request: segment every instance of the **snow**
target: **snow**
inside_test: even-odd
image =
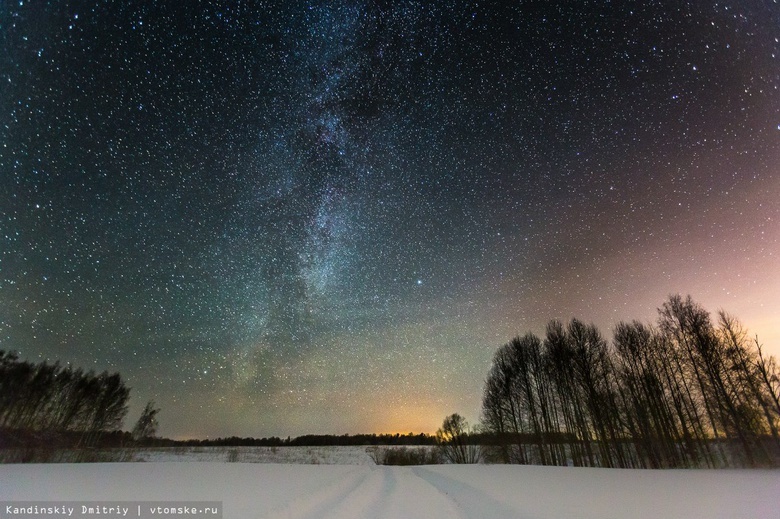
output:
[[[777,519],[780,515],[780,470],[675,470],[659,471],[501,465],[445,465],[414,467],[206,462],[143,462],[136,463],[0,465],[0,501],[223,501],[223,518],[265,518],[310,519],[318,518],[463,519],[517,518],[522,519],[571,518],[587,519],[632,518],[726,518]]]
[[[222,461],[230,461],[232,456],[236,457],[235,461],[241,462],[258,463],[307,464],[375,465],[368,451],[374,447],[358,446],[286,446],[284,447],[195,447],[151,448],[131,452],[133,461],[159,462]]]

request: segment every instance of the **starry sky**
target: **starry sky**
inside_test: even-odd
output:
[[[597,324],[606,336],[619,320],[652,321],[669,293],[689,294],[713,313],[722,307],[737,316],[775,355],[780,353],[780,10],[778,2],[589,1],[535,2],[335,0],[321,1],[4,0],[0,2],[0,349],[19,351],[25,360],[58,360],[98,371],[119,371],[132,389],[128,429],[148,399],[158,402],[162,435],[174,438],[376,432],[433,432],[452,411],[478,421],[483,382],[494,350],[520,332],[543,333],[547,320],[576,317]]]

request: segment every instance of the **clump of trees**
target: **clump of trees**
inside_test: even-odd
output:
[[[555,319],[548,324],[544,340],[530,333],[512,340],[496,352],[483,391],[483,428],[497,458],[505,462],[556,465],[659,468],[684,467],[767,466],[780,465],[780,382],[775,360],[765,356],[757,339],[751,340],[737,320],[722,311],[715,322],[699,304],[675,294],[660,307],[655,327],[635,321],[616,325],[610,344],[595,326],[573,319],[566,325]]]
[[[436,447],[424,446],[404,446],[398,447],[376,446],[368,447],[366,451],[374,462],[378,465],[398,465],[402,466],[413,465],[432,465],[442,463],[442,458],[439,451]]]
[[[462,464],[471,464],[480,462],[480,448],[471,436],[471,430],[467,421],[460,415],[456,413],[446,417],[441,428],[436,432],[436,438],[443,458],[451,463]]]
[[[56,446],[63,441],[75,443],[75,447],[95,447],[105,434],[118,432],[128,409],[129,388],[126,387],[119,374],[98,373],[44,362],[36,364],[19,360],[18,355],[0,350],[0,430],[7,439],[23,438],[25,442],[38,441],[47,446]]]

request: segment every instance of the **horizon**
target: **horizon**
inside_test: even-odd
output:
[[[320,437],[320,436],[337,438],[347,436],[351,437],[360,436],[401,436],[399,437],[424,435],[431,437],[435,436],[435,433],[417,432],[408,431],[404,433],[396,432],[388,433],[390,432],[378,433],[369,432],[359,433],[326,433],[318,434],[306,433],[294,436],[290,435],[284,436],[264,436],[260,437],[252,436],[222,436],[199,438],[182,437],[176,438],[155,438],[163,440],[172,440],[177,442],[196,441],[207,441],[226,440],[234,438],[242,440],[268,440],[275,438],[285,441],[288,437],[291,441],[304,437],[311,436]]]
[[[548,3],[535,5],[361,1],[255,3],[214,0],[199,8],[138,2],[84,5],[13,2],[0,4],[0,176],[0,313],[0,347],[33,362],[60,360],[88,370],[119,372],[131,390],[128,428],[151,399],[160,407],[160,436],[287,437],[329,431],[354,434],[367,430],[435,431],[452,412],[478,423],[484,382],[495,350],[528,330],[542,337],[547,321],[577,319],[596,324],[608,342],[618,321],[656,322],[656,310],[672,294],[690,295],[713,316],[721,308],[738,318],[769,354],[780,357],[780,15],[777,5],[629,5]]]

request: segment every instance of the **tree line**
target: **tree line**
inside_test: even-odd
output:
[[[496,351],[484,388],[480,442],[492,443],[494,456],[503,462],[585,466],[651,468],[694,467],[773,466],[780,464],[780,383],[775,358],[765,356],[757,338],[751,340],[738,321],[724,312],[718,312],[717,321],[689,297],[671,296],[658,311],[658,320],[655,326],[636,321],[617,324],[610,344],[595,326],[573,319],[566,325],[556,319],[548,323],[543,340],[531,333],[515,338]]]
[[[0,350],[0,429],[9,444],[13,438],[20,438],[27,443],[36,441],[50,445],[65,442],[77,447],[93,447],[98,445],[104,434],[119,431],[128,409],[129,390],[118,373],[105,372],[98,374],[78,368],[64,367],[57,362],[53,364],[45,362],[35,364],[28,361],[21,361],[15,353]]]
[[[155,439],[154,444],[158,446],[198,446],[202,447],[215,446],[258,446],[273,447],[296,446],[369,446],[373,445],[396,446],[410,446],[433,445],[437,443],[436,437],[423,433],[416,434],[411,432],[407,434],[380,434],[306,435],[285,438],[275,437],[267,437],[259,438],[234,436],[214,439],[195,439],[181,440]]]

